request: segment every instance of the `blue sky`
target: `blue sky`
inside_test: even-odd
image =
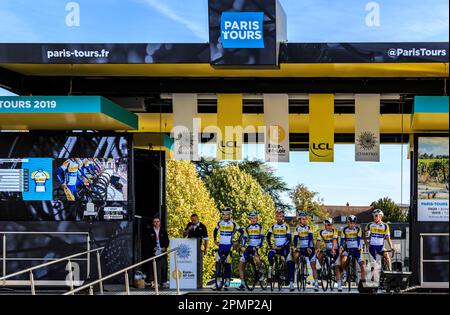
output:
[[[0,30],[0,42],[111,42],[115,43],[162,42],[208,42],[208,31],[207,0],[72,0],[80,4],[80,27],[68,27],[65,23],[66,13],[65,6],[70,0],[0,0],[0,19],[2,26]],[[349,0],[280,0],[287,14],[288,28],[288,38],[290,42],[344,42],[429,41],[449,41],[449,0],[379,0],[375,1]],[[366,25],[366,4],[374,1],[380,6],[380,26],[370,27]]]

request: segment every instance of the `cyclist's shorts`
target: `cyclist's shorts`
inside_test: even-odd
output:
[[[342,253],[344,257],[345,256],[348,256],[350,252],[351,253],[357,261],[358,263],[362,262],[362,256],[359,250],[354,248],[352,249],[344,249],[346,250]]]
[[[315,262],[316,259],[315,254],[315,248],[309,248],[311,249],[311,253],[308,253],[308,248],[297,248],[297,250],[300,254],[302,256],[306,257],[308,261]]]
[[[242,255],[241,260],[241,262],[245,262],[244,263],[248,260],[250,255],[258,255],[258,248],[256,247],[251,247],[249,246]]]
[[[276,254],[284,256],[286,260],[286,262],[291,261],[290,249],[287,245],[280,250],[271,250],[269,251],[269,255],[274,255]]]
[[[369,247],[369,251],[371,262],[376,262],[377,254],[381,256],[383,255],[384,246],[382,245],[377,246],[373,245],[370,245]]]
[[[221,258],[224,254],[227,257],[226,262],[227,263],[231,263],[231,251],[232,245],[219,245],[219,246],[216,258],[216,262],[220,261],[220,256]]]
[[[338,250],[335,251],[335,255],[334,256],[331,254],[331,250],[327,250],[329,249],[325,250],[325,254],[333,259],[335,265],[336,263],[336,266],[339,262],[339,254]]]

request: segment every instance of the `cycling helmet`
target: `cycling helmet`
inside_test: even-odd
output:
[[[255,211],[251,211],[248,215],[248,217],[251,217],[249,218],[253,217],[257,217],[258,215],[259,214]]]
[[[306,212],[302,211],[300,212],[298,212],[297,215],[299,217],[307,217],[308,216]]]
[[[372,213],[372,215],[377,215],[384,216],[384,214],[382,210],[380,209],[375,209]]]
[[[227,207],[226,207],[224,208],[223,208],[221,212],[223,213],[221,214],[231,214],[232,212],[231,208]]]
[[[350,223],[356,223],[357,221],[357,217],[355,215],[351,215],[347,217],[347,222]]]
[[[332,218],[328,218],[324,220],[323,223],[326,224],[333,224],[333,219]]]
[[[275,213],[276,214],[285,214],[284,210],[283,210],[279,208],[278,208]]]

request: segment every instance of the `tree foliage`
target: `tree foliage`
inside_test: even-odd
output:
[[[408,220],[408,216],[393,200],[388,197],[384,197],[372,203],[371,206],[373,209],[377,209],[377,208],[382,210],[384,214],[383,221],[390,222],[407,222]]]
[[[206,225],[210,239],[212,239],[212,233],[219,219],[219,213],[214,202],[204,184],[197,174],[194,166],[191,162],[185,161],[168,161],[167,168],[167,182],[166,187],[168,233],[173,238],[179,238],[183,237],[182,232],[186,226],[190,219],[191,214],[195,213],[199,215],[201,222]],[[215,266],[214,258],[211,254],[214,242],[210,242],[209,250],[209,254],[204,256],[203,279],[204,283],[212,278]]]
[[[311,218],[316,216],[320,219],[324,219],[327,215],[325,211],[324,206],[323,200],[319,198],[319,194],[310,190],[307,186],[303,184],[299,184],[290,191],[290,197],[295,206],[295,210],[298,212],[303,211],[307,213]]]
[[[277,208],[280,208],[286,211],[290,209],[290,206],[282,202],[281,194],[290,190],[287,184],[282,178],[275,175],[274,169],[264,162],[260,160],[248,160],[232,162],[227,164],[223,162],[213,159],[206,159],[202,158],[196,165],[199,176],[204,180],[211,176],[215,169],[216,170],[222,168],[226,165],[233,165],[238,167],[243,171],[252,176],[259,184],[263,192],[268,193],[272,198]]]

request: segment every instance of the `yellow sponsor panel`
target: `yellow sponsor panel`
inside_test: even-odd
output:
[[[218,132],[216,137],[217,143],[217,159],[222,160],[238,160],[242,159],[243,129],[243,98],[242,94],[217,94],[217,122]]]
[[[334,162],[334,94],[310,94],[309,105],[309,114],[310,118],[309,125],[309,158],[311,162]]]

